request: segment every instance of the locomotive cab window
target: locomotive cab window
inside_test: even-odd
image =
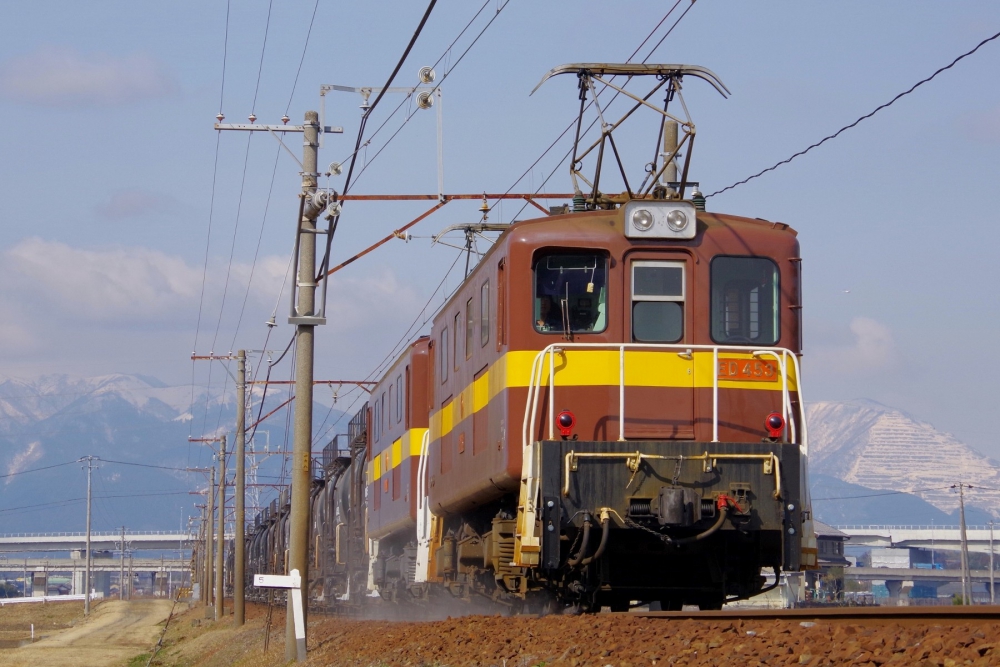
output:
[[[634,341],[648,343],[673,343],[681,341],[684,334],[685,269],[684,262],[656,261],[633,261],[632,266],[632,337]]]
[[[544,333],[597,333],[605,330],[607,323],[607,257],[597,254],[549,254],[540,256],[535,264],[534,277],[533,321],[536,331]]]
[[[490,331],[489,310],[490,303],[489,294],[489,282],[487,281],[482,285],[481,289],[480,308],[481,312],[480,319],[480,345],[484,346],[488,343]]]
[[[396,396],[397,400],[396,407],[396,419],[397,423],[402,422],[404,396],[402,382],[402,376],[401,374],[396,377]]]
[[[780,301],[778,268],[772,260],[765,258],[720,256],[713,259],[711,265],[711,332],[713,341],[718,343],[768,345],[776,345],[780,337],[779,316]]]
[[[444,328],[441,333],[440,344],[440,366],[441,382],[443,383],[447,381],[450,361],[448,335],[448,329]]]
[[[474,317],[473,298],[469,298],[466,304],[466,328],[465,351],[465,355],[466,359],[471,358],[473,347]]]

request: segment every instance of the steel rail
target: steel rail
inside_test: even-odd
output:
[[[964,621],[969,620],[986,620],[1000,622],[1000,605],[970,605],[966,606],[936,605],[931,606],[897,607],[882,606],[876,607],[813,607],[786,609],[731,609],[700,611],[642,611],[622,612],[645,618],[705,620],[770,620],[857,621],[862,623],[934,620]]]

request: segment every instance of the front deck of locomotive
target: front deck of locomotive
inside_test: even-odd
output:
[[[800,261],[795,232],[786,225],[695,211],[688,201],[630,201],[617,210],[577,213],[522,224],[511,230],[508,252],[512,266],[531,268],[511,278],[510,350],[535,350],[526,386],[510,391],[511,448],[519,438],[522,452],[514,563],[528,569],[565,601],[587,608],[627,609],[631,601],[659,602],[664,609],[692,603],[706,609],[762,591],[762,571],[799,570],[802,562],[804,464],[800,451],[806,435],[799,394],[800,312]]]

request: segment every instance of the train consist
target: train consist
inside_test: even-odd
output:
[[[315,605],[362,605],[376,599],[419,605],[438,598],[485,599],[514,610],[625,610],[639,601],[674,610],[688,604],[710,609],[758,594],[764,587],[763,571],[796,571],[816,564],[806,484],[806,434],[799,364],[802,335],[801,260],[795,231],[785,224],[708,212],[697,191],[687,200],[684,181],[608,197],[597,190],[597,176],[590,194],[548,216],[511,223],[434,318],[430,334],[413,342],[378,381],[366,406],[352,418],[348,435],[328,445],[313,487],[309,594]],[[247,541],[249,572],[283,572],[288,511],[284,496],[258,517]],[[617,66],[573,65],[564,70],[578,73],[582,90]],[[652,65],[671,88],[683,75],[707,77],[702,69]]]

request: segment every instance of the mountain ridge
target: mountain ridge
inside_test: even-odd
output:
[[[960,483],[972,485],[965,490],[967,506],[980,508],[997,517],[1000,506],[1000,464],[930,424],[919,420],[901,410],[867,399],[856,399],[848,401],[822,401],[806,405],[810,432],[809,472],[830,477],[869,489],[907,492],[922,499],[949,515],[959,508],[959,497],[951,488]]]
[[[202,388],[166,385],[155,378],[114,373],[86,378],[52,373],[32,380],[0,376],[0,475],[0,519],[9,527],[12,514],[3,509],[52,499],[55,489],[81,487],[81,477],[75,465],[53,471],[49,476],[20,476],[22,470],[74,461],[87,454],[127,462],[181,468],[206,464],[207,449],[186,442],[199,423],[226,424],[198,436],[233,430],[235,403],[232,392],[212,397]],[[959,500],[950,487],[960,481],[974,486],[965,492],[969,516],[998,516],[1000,505],[1000,465],[949,435],[901,410],[864,398],[845,401],[821,401],[807,405],[810,439],[810,468],[816,516],[841,522],[888,522],[888,518],[908,518],[907,523],[938,522],[955,515]],[[119,491],[186,479],[189,487],[202,482],[186,473],[145,471],[136,466],[105,483]],[[332,405],[314,403],[317,436],[338,419],[337,432],[345,432],[348,417]],[[258,468],[262,478],[281,479],[280,457],[271,457]],[[283,418],[266,424],[269,439],[287,442]],[[270,392],[263,412],[270,411],[286,398],[285,392]],[[260,411],[261,388],[253,386],[254,416]],[[170,515],[165,506],[153,509],[154,515]],[[893,491],[889,497],[868,492]],[[320,449],[325,442],[317,441],[313,448]],[[60,521],[44,520],[54,526]]]
[[[206,485],[202,475],[184,469],[214,464],[208,447],[187,442],[189,435],[207,436],[234,431],[235,401],[231,391],[222,396],[209,396],[203,389],[186,386],[169,386],[153,378],[114,373],[88,378],[54,374],[32,380],[3,377],[0,382],[0,532],[80,530],[86,480],[75,461],[90,454],[104,461],[94,473],[95,529],[112,529],[122,526],[151,529],[177,525],[179,515],[192,513],[190,491]],[[336,432],[346,431],[346,415],[329,404],[313,403],[314,413],[318,416],[314,441],[314,456]],[[280,444],[289,439],[284,419],[276,419],[259,432],[255,448],[262,452],[273,439],[275,449],[288,449]],[[260,482],[279,482],[282,478],[282,457],[262,453],[256,457],[258,465],[254,472]],[[267,395],[264,412],[277,407],[287,396],[276,393]],[[273,492],[273,488],[252,488],[250,495],[265,503]],[[254,391],[253,416],[260,410],[260,392]],[[191,431],[204,422],[208,432]],[[339,421],[337,429],[325,433],[330,425]],[[162,495],[160,499],[146,495],[152,491]],[[229,436],[230,457],[234,442]]]

